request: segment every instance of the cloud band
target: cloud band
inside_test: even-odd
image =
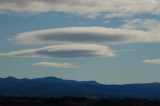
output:
[[[43,67],[56,68],[63,68],[67,69],[70,68],[68,69],[72,68],[76,68],[78,67],[70,63],[64,63],[50,62],[39,62],[37,63],[31,64],[34,66]]]
[[[96,27],[68,27],[66,28],[60,28],[41,30],[34,31],[28,32],[20,33],[12,40],[16,42],[16,43],[25,44],[46,44],[65,43],[109,43],[115,44],[124,43],[151,43],[160,42],[160,37],[158,33],[157,32],[147,31],[134,30],[126,29],[114,28]]]
[[[96,56],[110,57],[114,56],[114,52],[107,47],[102,45],[94,44],[67,44],[63,45],[56,45],[44,47],[35,49],[31,49],[15,51],[6,53],[0,53],[1,56],[19,57],[45,57],[43,58],[47,57],[62,58],[67,58],[84,57],[98,57]]]

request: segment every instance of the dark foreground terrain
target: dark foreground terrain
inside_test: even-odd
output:
[[[126,98],[124,99],[117,99],[113,98],[107,99],[98,99],[94,98],[80,97],[70,97],[52,98],[37,98],[19,97],[0,97],[0,106],[160,106],[160,100],[155,100],[137,99]]]
[[[159,99],[160,97],[160,83],[150,83],[134,84],[114,85],[107,85],[101,84],[95,81],[82,81],[66,80],[54,77],[37,78],[33,79],[26,79],[28,78],[19,79],[12,77],[8,77],[6,78],[0,78],[0,95],[2,96],[15,97],[13,96],[26,97],[48,97],[46,98],[53,97],[62,97],[66,96],[75,97],[91,97],[110,98],[134,98],[153,99]]]

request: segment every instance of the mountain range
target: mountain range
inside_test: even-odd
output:
[[[108,98],[112,97],[121,98],[138,98],[155,99],[155,98],[159,99],[160,97],[160,83],[148,83],[134,84],[114,85],[109,85],[101,84],[95,81],[82,81],[66,80],[54,77],[36,78],[32,79],[22,78],[24,79],[19,79],[12,77],[8,77],[6,78],[0,78],[0,96],[11,96],[30,97],[54,97],[71,96],[82,97],[80,96],[87,97],[97,97]]]

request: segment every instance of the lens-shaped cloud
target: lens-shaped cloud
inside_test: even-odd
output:
[[[144,60],[143,63],[150,64],[156,64],[160,65],[160,59],[147,59],[149,60]]]
[[[43,67],[56,68],[63,68],[67,69],[70,68],[68,69],[72,68],[76,68],[78,67],[70,63],[65,63],[51,62],[39,62],[37,63],[31,64],[34,66]]]
[[[151,43],[160,42],[160,37],[158,32],[146,31],[135,30],[115,28],[96,27],[69,27],[65,28],[60,28],[41,30],[34,31],[28,32],[20,33],[12,40],[16,42],[16,43],[25,44],[46,44],[65,43],[106,43],[111,43],[115,44],[124,43]]]
[[[67,44],[63,45],[56,45],[44,47],[35,49],[31,49],[15,51],[6,53],[0,53],[1,56],[19,57],[48,57],[63,58],[67,58],[84,57],[98,57],[96,56],[110,57],[114,56],[114,52],[107,47],[102,45],[94,44]]]

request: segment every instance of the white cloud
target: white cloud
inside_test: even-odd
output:
[[[55,68],[76,68],[78,67],[70,63],[64,63],[50,62],[40,62],[32,64],[34,66],[46,67]]]
[[[160,59],[147,59],[149,60],[144,60],[143,63],[152,64],[159,64],[160,66]]]
[[[62,58],[66,58],[83,57],[98,57],[96,56],[110,57],[114,56],[114,52],[108,48],[108,47],[96,44],[67,44],[63,45],[56,45],[44,47],[35,49],[31,49],[15,51],[6,53],[0,53],[1,56],[19,57],[49,57]]]
[[[124,28],[137,30],[141,30],[139,29],[143,30],[150,31],[159,29],[160,31],[160,21],[159,20],[151,19],[134,19],[130,20],[125,20],[125,24],[120,27]]]
[[[160,42],[160,37],[158,32],[160,32],[158,29],[157,32],[147,31],[134,30],[119,28],[114,28],[96,27],[68,27],[66,28],[60,28],[41,30],[34,31],[28,32],[20,33],[12,40],[16,42],[16,43],[25,44],[49,44],[64,43],[68,43],[72,42],[77,43],[105,43],[110,44],[110,43],[114,44],[121,43],[144,43],[151,43]]]
[[[0,0],[0,11],[3,13],[10,12],[27,13],[31,14],[35,13],[54,12],[64,12],[82,15],[93,18],[103,14],[104,15],[107,17],[124,17],[133,15],[138,14],[145,13],[157,15],[160,15],[160,1],[158,0]]]

